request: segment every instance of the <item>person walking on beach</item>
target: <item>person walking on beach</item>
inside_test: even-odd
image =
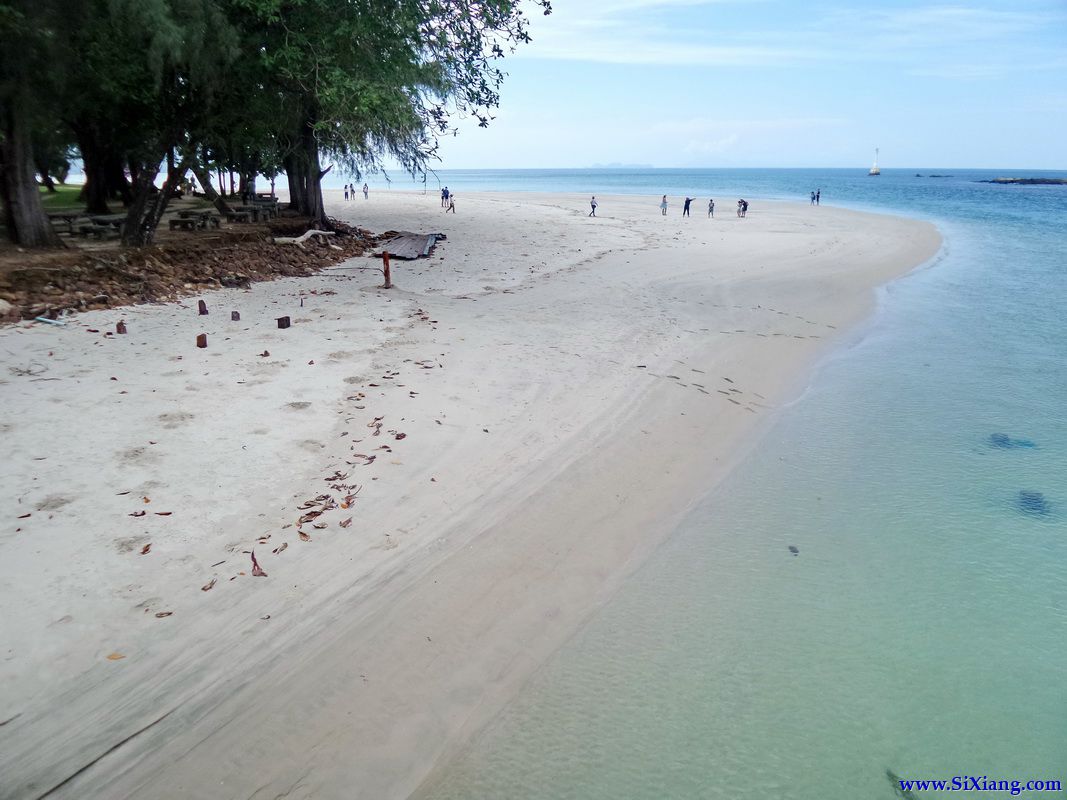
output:
[[[820,205],[821,191],[821,189],[820,189],[816,191],[815,196],[815,203],[817,206]]]
[[[714,200],[709,198],[708,211],[708,217],[713,219],[714,215]]]
[[[344,186],[344,200],[347,201],[349,200],[349,184],[346,183]]]
[[[810,205],[815,205],[816,203],[816,192],[812,190],[810,197]]]
[[[693,197],[686,197],[685,200],[685,205],[682,206],[682,217],[689,217],[689,204],[693,202],[697,198]]]
[[[742,216],[742,205],[744,201],[740,198],[737,202],[737,209],[736,213],[739,218]]]
[[[441,207],[445,208],[447,204],[448,192],[447,187],[443,187],[441,191],[441,197],[440,195],[441,203]]]
[[[660,205],[661,213],[663,216],[667,216],[667,211],[668,205],[667,200],[667,196],[663,195]]]
[[[747,216],[747,212],[749,205],[748,201],[741,199],[741,217],[743,218]]]
[[[362,189],[364,196],[365,200],[369,199],[369,187],[367,183],[364,183]]]
[[[450,194],[448,198],[448,206],[445,213],[451,212],[455,215],[455,209],[454,194]]]
[[[592,196],[590,202],[591,210],[588,217],[594,217],[596,216],[595,212],[598,204],[595,196]]]

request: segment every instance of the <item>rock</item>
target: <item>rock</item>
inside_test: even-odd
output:
[[[18,308],[14,305],[6,300],[0,299],[0,322],[18,322],[21,318],[21,314]]]
[[[1017,505],[1020,511],[1024,513],[1040,516],[1047,516],[1051,511],[1051,506],[1042,493],[1034,491],[1020,491],[1017,500]]]

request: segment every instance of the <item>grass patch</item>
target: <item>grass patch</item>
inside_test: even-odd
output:
[[[43,209],[47,212],[78,211],[84,210],[85,205],[79,198],[82,189],[81,185],[64,185],[56,183],[56,193],[49,192],[43,187],[39,187]]]

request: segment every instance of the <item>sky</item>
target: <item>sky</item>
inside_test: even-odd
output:
[[[579,168],[616,164],[664,167],[853,167],[871,164],[877,146],[882,168],[994,168],[1067,169],[1067,0],[951,3],[872,0],[854,3],[788,0],[554,0],[554,12],[546,17],[530,6],[532,42],[506,58],[500,109],[488,130],[459,120],[459,135],[442,139],[440,169]]]

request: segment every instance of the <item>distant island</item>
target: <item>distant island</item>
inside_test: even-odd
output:
[[[949,175],[931,174],[925,177],[934,178],[950,178],[955,176]],[[916,173],[915,177],[924,177],[922,174]]]
[[[1067,185],[1067,179],[1061,178],[1009,178],[1001,177],[996,179],[979,181],[983,183],[1025,185]]]
[[[643,170],[655,168],[650,164],[628,163],[611,162],[613,163],[601,164],[594,164],[588,169],[627,169],[632,170],[639,169]]]

